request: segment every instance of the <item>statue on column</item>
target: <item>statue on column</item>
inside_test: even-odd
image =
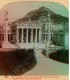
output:
[[[15,46],[11,44],[8,40],[8,26],[9,28],[8,23],[8,11],[6,9],[5,14],[5,40],[3,44],[2,43],[2,48],[15,48]]]

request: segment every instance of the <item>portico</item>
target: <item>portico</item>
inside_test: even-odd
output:
[[[32,25],[29,25],[25,23],[21,24],[17,24],[16,35],[17,33],[16,37],[17,45],[18,46],[25,44],[30,44],[37,43],[41,43],[41,39],[42,41],[41,37],[42,39],[41,35],[42,37],[42,32],[40,24],[37,23],[37,26],[36,23]],[[33,23],[33,22],[32,21],[32,23]],[[34,25],[34,26],[33,27],[33,25]]]

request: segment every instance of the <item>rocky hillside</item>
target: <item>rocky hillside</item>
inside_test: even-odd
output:
[[[66,17],[64,17],[60,15],[55,13],[49,9],[45,7],[40,7],[40,8],[32,11],[27,14],[26,14],[24,18],[18,20],[18,22],[28,21],[29,19],[34,20],[39,20],[41,16],[45,16],[48,17],[48,14],[50,10],[50,12],[51,21],[52,21],[56,23],[58,23],[65,22],[63,23],[68,22],[68,18]]]

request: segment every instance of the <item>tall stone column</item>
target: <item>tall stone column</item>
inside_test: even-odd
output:
[[[5,41],[2,45],[2,48],[15,48],[15,46],[11,44],[8,40],[8,13],[9,12],[5,11]]]
[[[22,33],[21,40],[23,44],[23,28],[22,30]]]
[[[6,18],[5,21],[5,41],[8,42],[8,18]]]
[[[18,46],[19,43],[19,31],[18,30],[20,29],[17,29],[16,36],[17,34],[16,38],[17,42],[17,48],[19,45]]]
[[[33,29],[31,29],[31,31],[30,42],[33,43]]]
[[[1,35],[1,42],[2,40],[2,33]]]
[[[4,42],[5,40],[5,33],[4,35]]]
[[[2,40],[2,33],[1,35],[1,42]]]
[[[26,36],[27,34],[26,39],[26,43],[28,43],[28,28],[26,31]]]
[[[12,34],[12,38],[13,42],[15,38],[14,35],[15,34]]]
[[[37,44],[37,28],[36,30],[35,41]]]
[[[41,35],[41,30],[39,28],[39,43],[41,43],[41,39],[42,33]]]
[[[45,43],[46,41],[46,33],[45,35]]]
[[[8,38],[9,36],[9,41],[12,41],[11,34],[9,34],[9,35]]]

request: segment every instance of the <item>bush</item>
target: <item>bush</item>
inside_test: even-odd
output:
[[[2,73],[0,73],[0,74],[7,75],[20,75],[32,69],[33,69],[33,68],[36,64],[37,63],[34,53],[33,49],[27,49],[29,50],[23,49],[18,49],[16,50],[15,50],[7,52],[0,52],[0,64],[3,64],[1,65],[0,66],[0,71],[2,71]]]
[[[65,50],[61,49],[63,50],[59,50],[50,54],[49,55],[50,58],[60,62],[67,63],[68,65],[69,61],[69,51],[67,50]]]

